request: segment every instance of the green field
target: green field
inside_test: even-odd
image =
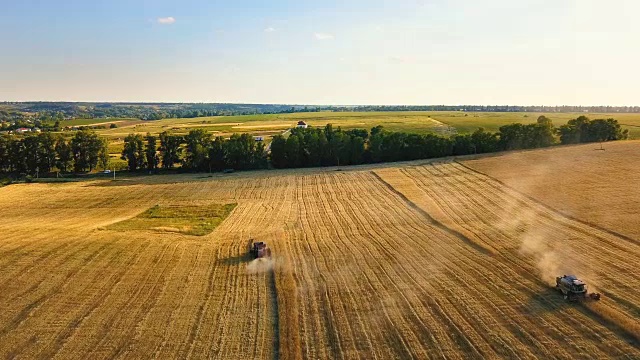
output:
[[[115,123],[118,125],[121,124],[128,125],[133,122],[141,122],[141,120],[137,119],[120,118],[98,119],[91,119],[77,118],[79,119],[66,120],[61,124],[64,126],[90,126]]]
[[[480,127],[496,132],[500,126],[513,123],[533,123],[541,113],[522,113],[424,112],[319,112],[312,113],[278,114],[192,118],[186,119],[168,119],[152,121],[138,121],[131,119],[81,119],[64,122],[64,125],[88,125],[114,122],[118,121],[118,128],[99,130],[101,135],[111,138],[124,138],[128,133],[158,134],[164,131],[170,131],[177,134],[185,134],[194,128],[203,129],[215,135],[227,136],[233,133],[250,133],[270,137],[294,126],[299,120],[303,120],[311,126],[321,127],[329,123],[344,129],[369,128],[380,125],[391,131],[400,131],[425,134],[430,133],[446,135],[454,133],[469,133]],[[584,114],[592,119],[603,118],[615,118],[630,131],[631,138],[640,138],[640,114],[552,113],[544,113],[547,117],[551,118],[556,126],[564,124],[569,120]]]
[[[170,119],[151,121],[144,121],[133,119],[80,119],[63,122],[63,126],[92,125],[115,123],[119,126],[113,129],[97,129],[99,134],[109,139],[109,151],[112,155],[112,165],[118,168],[126,168],[126,163],[118,158],[122,150],[124,137],[131,133],[144,134],[149,133],[157,135],[162,132],[167,131],[177,134],[185,134],[194,129],[202,129],[216,136],[229,136],[234,133],[250,133],[257,136],[264,136],[266,142],[270,142],[273,136],[281,133],[294,126],[301,120],[314,127],[322,127],[329,123],[344,129],[364,128],[368,129],[382,124],[386,130],[425,134],[431,133],[446,136],[454,134],[463,134],[472,132],[481,127],[496,133],[501,126],[514,123],[533,123],[541,115],[548,116],[557,127],[564,124],[569,120],[585,115],[592,119],[607,118],[615,118],[629,131],[630,139],[640,139],[640,114],[620,113],[565,113],[483,112],[318,112],[312,113],[278,114]]]
[[[147,230],[161,232],[170,232],[181,233],[186,235],[203,236],[212,232],[231,212],[236,207],[236,203],[230,204],[212,204],[201,206],[190,205],[174,206],[163,206],[157,205],[132,218],[111,225],[106,229],[117,231],[136,231]]]

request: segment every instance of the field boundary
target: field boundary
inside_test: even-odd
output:
[[[471,171],[489,178],[503,186],[519,194],[550,211],[554,212],[569,219],[594,228],[632,243],[636,245],[640,245],[640,240],[638,240],[628,236],[603,227],[599,225],[578,218],[548,205],[535,198],[512,187],[500,180],[482,172],[472,168],[454,159],[454,162]]]
[[[463,241],[467,245],[485,255],[492,256],[494,255],[493,251],[475,242],[456,230],[449,227],[434,218],[430,214],[408,198],[380,176],[373,171],[370,171],[372,175],[391,191],[402,199],[410,207],[428,219],[437,227]]]

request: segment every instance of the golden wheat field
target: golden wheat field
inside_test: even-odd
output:
[[[353,168],[239,173],[221,176],[186,175],[142,177],[130,181],[13,185],[0,189],[0,358],[100,359],[104,358],[337,359],[445,358],[458,359],[506,358],[513,359],[557,358],[562,359],[640,359],[640,241],[580,220],[577,213],[572,218],[460,162],[446,160]],[[112,226],[156,207],[194,207],[238,203],[227,218],[208,236],[192,236],[162,228],[116,231]],[[604,296],[599,303],[569,304],[551,287],[555,276],[572,271]],[[250,237],[267,242],[273,251],[272,259],[251,260],[247,254]],[[572,148],[559,148],[557,156]],[[637,204],[626,203],[634,211]]]
[[[486,156],[476,160],[465,161],[465,164],[502,182],[506,185],[534,198],[563,213],[640,240],[640,141],[607,142],[601,151],[599,144],[587,144],[542,150],[514,152],[499,156]]]

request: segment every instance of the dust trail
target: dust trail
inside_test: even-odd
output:
[[[250,261],[247,265],[246,268],[249,274],[256,274],[265,273],[273,270],[275,264],[275,260],[270,258],[261,258]]]
[[[574,274],[589,283],[592,288],[598,276],[590,269],[584,258],[576,257],[570,247],[571,240],[568,233],[559,232],[544,222],[545,215],[520,196],[523,192],[527,194],[527,189],[534,187],[548,186],[547,182],[531,181],[537,179],[546,179],[551,172],[547,164],[532,164],[533,179],[528,177],[520,179],[515,186],[518,190],[513,189],[514,185],[508,186],[498,182],[506,188],[515,192],[505,191],[506,196],[501,199],[502,203],[494,227],[500,231],[509,234],[516,234],[518,253],[529,260],[536,268],[538,277],[550,286],[555,286],[555,278],[564,274]],[[459,163],[466,169],[477,173],[492,180],[496,179]]]
[[[518,180],[514,180],[508,185],[482,172],[476,170],[464,164],[457,162],[462,167],[494,181],[506,189],[509,196],[505,199],[499,214],[499,219],[494,226],[502,231],[517,235],[519,253],[533,263],[541,280],[554,287],[556,276],[572,274],[577,276],[588,284],[589,292],[598,292],[601,287],[600,277],[597,270],[592,267],[589,259],[595,254],[582,254],[578,256],[572,251],[570,244],[574,240],[568,233],[555,230],[542,220],[545,216],[543,210],[537,209],[535,205],[547,210],[561,218],[569,219],[601,230],[603,229],[575,218],[570,213],[560,212],[527,195],[529,189],[548,186],[554,178],[552,170],[547,163],[531,164],[534,177],[524,177]],[[556,221],[553,215],[548,219]],[[617,236],[618,234],[606,231]]]
[[[567,233],[561,232],[545,224],[541,219],[544,215],[534,208],[523,206],[526,202],[513,198],[504,203],[498,220],[495,227],[508,233],[518,234],[518,252],[534,264],[541,279],[551,286],[555,286],[555,277],[563,275],[573,274],[587,283],[589,292],[605,292],[597,270],[590,265],[589,258],[595,254],[583,254],[579,256],[571,250],[570,243],[575,240]],[[613,303],[606,301],[602,302],[587,302],[582,304],[582,311],[614,332],[619,334],[635,346],[640,342],[640,323],[635,319],[629,318],[627,314],[616,309]],[[522,183],[517,186],[521,191],[528,186],[537,186],[527,183]],[[570,215],[559,214],[563,216],[575,221]],[[544,167],[540,166],[538,171],[543,171]]]

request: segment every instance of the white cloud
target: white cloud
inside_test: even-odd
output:
[[[161,18],[157,18],[157,23],[164,25],[170,25],[175,23],[176,21],[177,20],[173,17],[159,17]]]
[[[314,33],[314,37],[319,41],[330,40],[334,39],[334,35],[327,33]]]
[[[264,32],[267,33],[271,33],[276,31],[276,29],[272,27],[268,27],[264,29]]]

